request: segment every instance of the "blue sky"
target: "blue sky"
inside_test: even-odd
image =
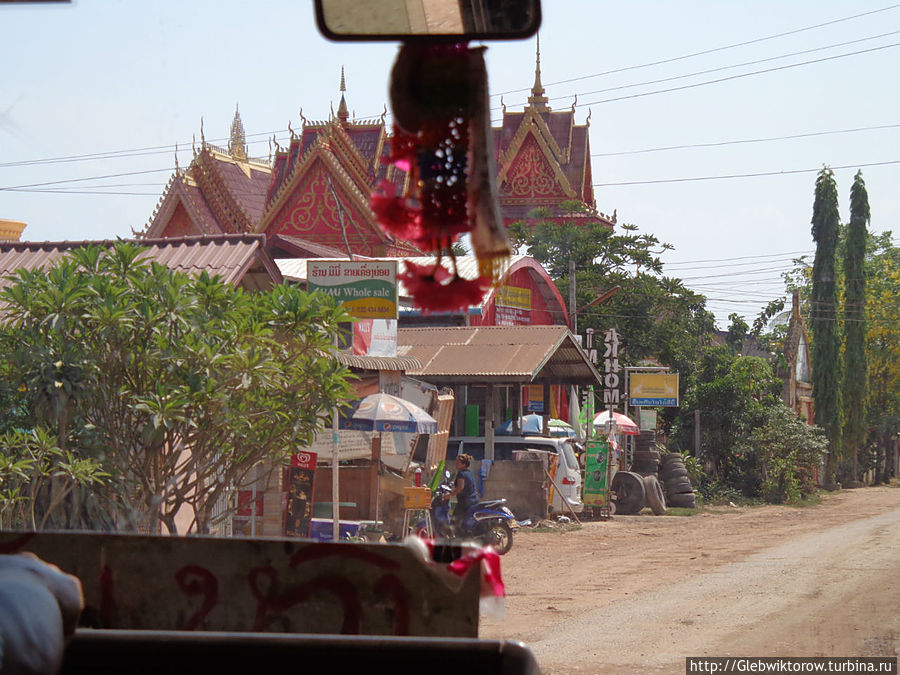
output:
[[[668,272],[705,294],[721,322],[733,311],[751,318],[783,289],[779,275],[796,255],[813,250],[809,223],[816,170],[826,163],[836,169],[843,218],[847,217],[851,179],[860,166],[868,186],[874,231],[896,230],[900,208],[900,94],[893,82],[900,58],[900,8],[887,1],[754,1],[608,2],[601,0],[545,0],[541,43],[543,80],[553,109],[570,108],[577,93],[576,119],[581,123],[591,114],[592,165],[598,209],[676,246],[665,257]],[[330,43],[317,34],[308,0],[190,0],[77,0],[70,5],[0,6],[4,38],[0,45],[0,217],[26,221],[25,240],[55,240],[126,236],[146,223],[174,166],[175,144],[182,167],[190,161],[192,135],[199,139],[201,117],[207,140],[223,142],[238,103],[254,156],[268,157],[270,136],[285,142],[288,124],[300,128],[300,108],[308,119],[325,119],[337,105],[341,65],[346,69],[348,106],[360,117],[379,117],[387,103],[387,78],[397,45]],[[500,93],[509,109],[521,109],[534,78],[535,40],[489,43],[487,52],[494,114],[499,119]],[[70,160],[94,153],[117,153],[113,158]]]

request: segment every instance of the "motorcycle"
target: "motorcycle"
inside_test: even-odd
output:
[[[503,555],[511,549],[513,541],[513,528],[519,526],[516,517],[506,505],[506,499],[498,499],[481,501],[470,507],[458,525],[454,526],[450,513],[450,502],[444,498],[453,491],[449,481],[449,472],[445,472],[445,480],[434,491],[430,509],[435,538],[453,540],[475,540],[485,546],[492,546],[498,554]],[[420,537],[427,537],[426,523],[424,519],[416,523],[415,530]]]

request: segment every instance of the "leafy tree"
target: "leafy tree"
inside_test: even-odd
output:
[[[835,480],[841,450],[841,431],[840,380],[841,366],[837,306],[837,289],[835,273],[835,255],[838,239],[839,221],[837,189],[832,170],[825,168],[817,176],[812,221],[812,236],[817,245],[812,274],[811,314],[812,348],[811,352],[813,391],[816,424],[825,429],[829,442],[829,455],[827,468],[828,480]]]
[[[866,263],[867,330],[866,337],[868,424],[871,430],[868,448],[870,455],[862,468],[879,468],[877,480],[886,480],[889,476],[892,440],[900,430],[900,249],[891,245],[891,233],[887,232],[877,237],[870,235],[869,253]]]
[[[844,417],[843,441],[845,454],[849,455],[851,462],[851,481],[858,481],[858,455],[867,435],[867,424],[865,407],[867,384],[865,307],[866,299],[865,259],[867,238],[867,225],[870,219],[870,213],[867,193],[861,172],[857,172],[851,190],[850,222],[847,228],[844,250],[844,371],[843,389]]]
[[[736,313],[731,313],[729,317],[730,324],[725,337],[726,343],[734,352],[739,354],[742,350],[744,341],[749,330],[749,326],[743,318]]]
[[[86,512],[73,489],[64,517],[51,516],[48,525],[129,529],[161,521],[174,533],[176,513],[185,506],[194,513],[193,530],[207,532],[215,509],[231,486],[241,485],[259,462],[281,461],[309,441],[332,406],[347,395],[346,371],[330,357],[332,333],[346,316],[329,298],[282,285],[267,293],[251,294],[204,274],[194,278],[140,259],[142,248],[122,242],[107,251],[94,246],[74,251],[53,270],[20,271],[1,297],[7,305],[6,344],[14,345],[7,368],[8,385],[25,382],[24,401],[37,421],[55,431],[60,450],[97,461],[114,477],[101,492],[103,510]]]
[[[516,250],[526,251],[540,262],[556,282],[563,296],[567,297],[570,283],[569,260],[575,261],[576,307],[585,307],[601,293],[619,285],[621,289],[611,300],[600,306],[591,307],[579,315],[579,327],[589,327],[599,331],[616,328],[623,339],[622,363],[634,365],[645,359],[657,359],[687,377],[714,328],[714,317],[706,310],[704,297],[686,288],[680,280],[665,276],[659,254],[671,247],[649,234],[640,233],[634,225],[621,225],[616,231],[590,220],[584,225],[576,218],[565,218],[585,209],[572,204],[559,217],[540,209],[533,211],[526,220],[513,224],[509,231]]]
[[[672,433],[674,448],[692,448],[695,433],[693,411],[699,410],[701,435],[699,457],[703,462],[710,478],[736,489],[748,497],[757,496],[760,483],[760,473],[756,458],[740,451],[749,433],[764,422],[767,410],[778,403],[782,383],[774,374],[769,363],[758,357],[742,357],[733,353],[728,346],[707,347],[685,394],[682,409],[688,413],[681,416]]]
[[[760,496],[769,503],[796,502],[807,496],[815,493],[814,469],[818,464],[828,445],[824,432],[819,428],[808,424],[780,402],[767,410],[762,425],[752,430],[738,452],[755,458],[755,462],[760,468]]]
[[[42,530],[59,511],[63,511],[67,499],[78,488],[98,487],[106,484],[109,475],[102,470],[99,462],[92,458],[79,457],[76,453],[58,446],[54,437],[43,428],[37,427],[29,433],[19,430],[10,430],[0,436],[0,526],[7,528],[24,527],[31,530]]]

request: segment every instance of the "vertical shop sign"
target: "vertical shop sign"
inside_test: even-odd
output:
[[[287,493],[283,532],[285,536],[309,537],[312,512],[314,482],[317,457],[317,453],[302,451],[291,457],[291,466],[285,469],[284,483]]]
[[[603,403],[611,413],[620,402],[620,379],[619,375],[620,369],[618,355],[620,342],[618,334],[614,328],[604,332],[604,380]]]

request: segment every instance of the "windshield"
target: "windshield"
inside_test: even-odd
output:
[[[160,549],[196,541],[298,550],[308,540],[339,542],[327,553],[371,541],[396,551],[415,529],[406,488],[425,489],[467,451],[478,486],[490,469],[516,517],[536,524],[476,532],[483,542],[510,543],[507,606],[515,624],[490,624],[476,598],[457,625],[536,642],[551,672],[684,671],[684,660],[623,669],[588,662],[597,643],[615,650],[621,636],[639,636],[611,659],[656,657],[676,642],[696,655],[765,651],[854,654],[897,649],[896,594],[829,582],[849,569],[881,590],[895,588],[897,535],[831,536],[791,553],[773,548],[757,572],[695,602],[699,570],[740,569],[764,545],[753,532],[808,533],[820,496],[832,525],[854,518],[896,518],[897,499],[837,488],[897,480],[900,419],[900,215],[900,86],[900,3],[751,0],[642,1],[544,0],[540,33],[524,40],[453,43],[330,42],[318,32],[311,0],[0,0],[0,530],[9,546],[78,532],[158,536]],[[335,607],[327,631],[413,633],[421,608],[447,607],[442,598],[403,607],[406,587],[429,588],[387,566],[354,578],[369,584],[355,597],[342,582],[293,586],[295,566],[272,571],[260,554],[250,573],[238,574],[251,625],[286,629],[280,608],[298,598]],[[186,558],[170,557],[169,589],[185,602],[162,608],[179,628],[203,628],[212,599],[231,600],[230,591]],[[106,593],[98,610],[115,615],[115,574],[102,555],[83,555],[97,568],[84,585]],[[497,7],[519,5],[509,0],[383,0],[378,8]],[[746,622],[734,597],[753,601],[772,588],[796,591]],[[572,444],[590,425],[607,439],[586,448],[584,486]],[[561,453],[554,510],[547,512],[549,451]],[[891,541],[873,564],[840,561]],[[590,416],[605,409],[627,417],[605,428]],[[513,465],[525,448],[542,449],[541,463]],[[157,567],[132,551],[128,562],[145,576]],[[483,441],[493,433],[497,466],[487,466]],[[525,467],[536,479],[502,481]],[[706,542],[706,522],[722,537]]]

